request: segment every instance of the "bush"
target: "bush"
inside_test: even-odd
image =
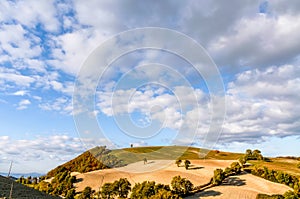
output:
[[[298,195],[294,192],[292,191],[288,191],[284,193],[284,199],[299,199]]]
[[[133,199],[138,199],[149,198],[154,195],[155,195],[155,182],[153,181],[151,182],[147,181],[143,181],[145,182],[134,184],[136,185],[132,188],[132,192],[130,198]]]
[[[175,194],[174,194],[170,191],[169,191],[162,189],[160,190],[154,195],[149,198],[152,199],[181,199],[181,197],[179,195]]]
[[[185,160],[185,162],[184,162],[186,170],[188,170],[189,167],[191,163],[189,160]]]
[[[184,178],[181,178],[180,176],[177,176],[173,177],[173,178],[171,182],[172,189],[174,193],[180,195],[184,195],[190,193],[193,189],[193,184],[188,180]]]
[[[231,168],[234,173],[235,171],[235,174],[240,174],[241,172],[241,167],[239,163],[238,162],[234,162],[230,165],[230,169]]]
[[[80,196],[80,199],[91,199],[92,198],[92,194],[93,192],[91,188],[91,187],[88,186],[86,187],[85,188]]]
[[[257,199],[284,199],[284,196],[278,194],[274,195],[260,194],[258,194],[256,198]]]
[[[216,185],[220,185],[223,181],[225,178],[225,174],[222,169],[216,169],[214,172],[213,180],[213,184]]]
[[[176,160],[175,164],[176,164],[178,168],[182,162],[182,160],[178,159],[180,160]]]

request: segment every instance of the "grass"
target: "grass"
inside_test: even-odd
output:
[[[24,198],[32,198],[41,199],[39,198],[46,199],[58,199],[61,197],[56,197],[48,195],[44,193],[34,189],[21,184],[14,181],[5,177],[1,176],[0,177],[0,198],[3,197],[9,198],[11,187],[11,185],[13,182],[12,198],[16,198],[20,199]]]
[[[153,146],[149,147],[140,147],[128,148],[112,150],[111,153],[113,155],[124,161],[125,164],[128,164],[143,160],[144,158],[151,159],[165,159],[170,160],[183,159],[181,160],[190,159],[190,160],[197,159],[210,159],[231,160],[235,160],[239,158],[242,154],[216,151],[211,151],[206,149],[202,149],[194,147],[178,146]]]
[[[270,162],[260,161],[248,161],[254,166],[256,165],[260,167],[264,167],[264,166],[270,169],[271,169],[284,172],[300,177],[300,168],[297,167],[297,165],[299,162],[299,161],[286,158],[270,158]]]

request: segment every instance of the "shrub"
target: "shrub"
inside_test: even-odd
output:
[[[186,170],[188,170],[189,167],[191,163],[189,160],[185,160],[185,162],[184,162]]]
[[[180,176],[177,176],[173,177],[173,178],[171,182],[172,189],[174,193],[181,195],[183,195],[187,194],[193,190],[193,184],[188,180],[184,178],[181,178]]]
[[[222,169],[216,169],[214,172],[213,180],[213,184],[216,185],[220,185],[225,178],[225,174]]]
[[[260,194],[258,194],[256,198],[257,199],[284,199],[284,196],[278,194],[274,195]]]
[[[176,164],[178,168],[182,162],[182,160],[178,159],[180,160],[176,160],[175,164]]]

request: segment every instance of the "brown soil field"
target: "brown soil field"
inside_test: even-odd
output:
[[[148,160],[147,165],[142,162],[137,162],[118,169],[110,169],[94,171],[86,173],[71,173],[76,177],[78,181],[75,185],[77,191],[82,191],[86,186],[90,186],[94,190],[98,191],[103,184],[107,182],[113,182],[121,178],[126,178],[131,182],[132,186],[137,182],[150,181],[154,181],[158,183],[169,184],[174,176],[180,175],[180,176],[188,179],[196,186],[207,183],[213,175],[213,171],[217,168],[221,168],[223,169],[231,164],[234,160],[212,160],[191,160],[191,166],[189,170],[186,170],[183,165],[179,167],[174,163],[174,160]],[[208,199],[213,198],[217,199],[234,198],[255,198],[258,193],[273,194],[281,194],[290,189],[289,187],[279,184],[270,182],[261,178],[248,174],[238,176],[233,176],[227,179],[227,181],[220,186],[211,188],[188,198],[206,198]]]

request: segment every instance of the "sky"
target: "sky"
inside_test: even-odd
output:
[[[300,156],[300,33],[300,2],[296,0],[285,1],[281,0],[264,1],[260,0],[205,1],[187,0],[144,1],[130,0],[91,0],[87,1],[73,0],[50,0],[46,1],[30,0],[2,0],[0,6],[0,172],[7,172],[11,161],[13,161],[13,172],[36,172],[45,173],[58,165],[75,157],[91,147],[105,145],[112,149],[133,146],[170,145],[189,145],[229,151],[242,152],[248,149],[260,149],[265,156]]]

